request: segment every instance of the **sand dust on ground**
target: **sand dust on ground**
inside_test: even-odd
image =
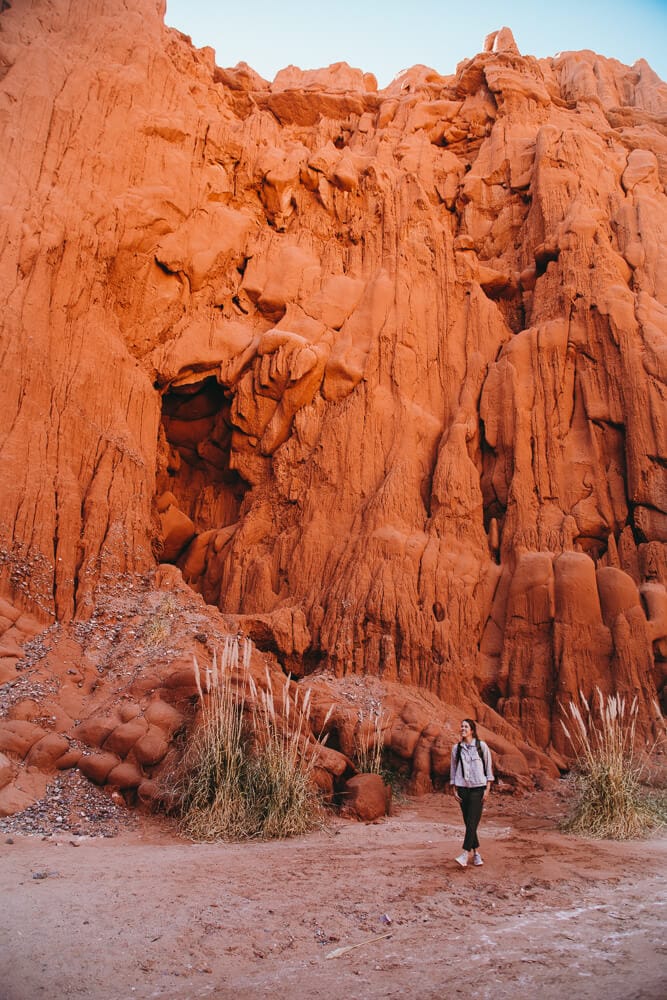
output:
[[[453,859],[460,850],[462,831],[458,807],[450,796],[436,795],[405,801],[383,823],[367,825],[337,820],[314,834],[287,841],[239,845],[191,843],[179,838],[169,826],[149,820],[114,837],[0,835],[0,997],[4,1000],[87,998],[92,1000],[296,997],[356,1000],[397,997],[443,1000],[460,996],[496,1000],[537,995],[542,1000],[663,1000],[667,993],[667,939],[665,933],[667,836],[633,844],[576,839],[557,832],[564,797],[556,792],[539,792],[519,799],[492,795],[480,829],[485,866],[459,870]]]

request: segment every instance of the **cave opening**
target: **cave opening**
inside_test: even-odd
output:
[[[167,455],[159,465],[156,484],[158,498],[171,495],[178,510],[191,519],[196,535],[211,529],[223,528],[238,521],[241,505],[249,488],[248,483],[229,465],[232,434],[231,416],[232,392],[211,374],[198,380],[169,386],[162,396],[162,424]]]

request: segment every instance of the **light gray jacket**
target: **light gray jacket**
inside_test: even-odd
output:
[[[485,786],[487,782],[494,780],[491,753],[486,743],[480,740],[481,749],[483,760],[479,756],[475,741],[470,744],[463,742],[455,744],[452,748],[450,770],[450,784],[462,787],[474,787]],[[461,748],[461,759],[457,766],[457,748],[460,744]]]

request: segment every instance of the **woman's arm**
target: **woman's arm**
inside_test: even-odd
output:
[[[482,747],[482,751],[484,758],[484,765],[485,775],[487,779],[486,786],[483,797],[484,800],[489,796],[491,788],[491,784],[494,779],[492,764],[491,752],[487,744],[483,742]]]

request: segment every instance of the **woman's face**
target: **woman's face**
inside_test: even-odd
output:
[[[470,740],[472,737],[472,730],[470,725],[467,721],[463,721],[460,726],[461,740]]]

